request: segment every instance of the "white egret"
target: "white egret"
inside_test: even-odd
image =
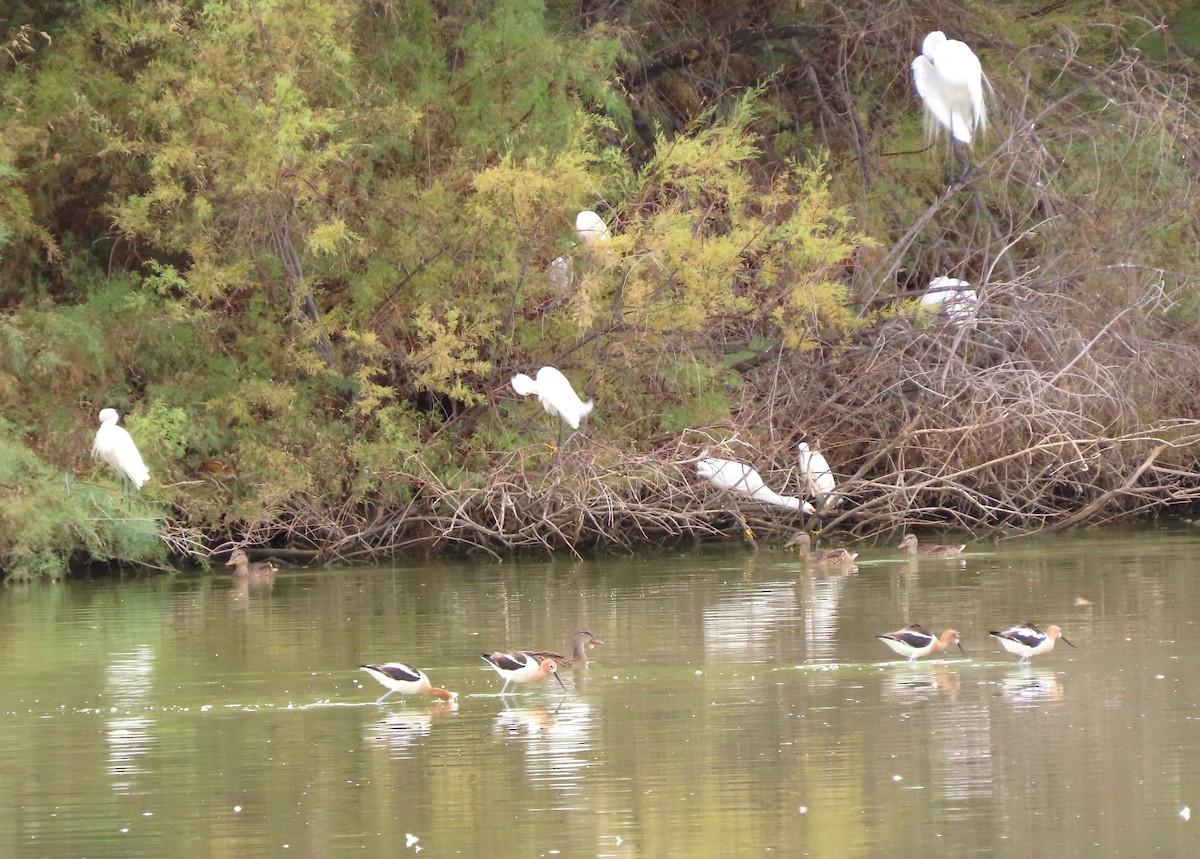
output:
[[[836,487],[836,480],[825,457],[819,452],[810,448],[806,441],[797,444],[799,470],[804,491],[816,501],[818,507],[836,507],[842,503],[842,498],[834,494]]]
[[[595,212],[591,210],[585,210],[578,213],[575,224],[577,236],[584,245],[607,242],[610,237],[609,229],[603,219]]]
[[[916,89],[924,104],[926,129],[931,137],[936,133],[938,123],[949,131],[953,138],[965,144],[971,144],[975,133],[986,128],[986,107],[984,97],[984,87],[987,83],[978,59],[969,46],[958,40],[948,40],[942,30],[928,33],[923,42],[922,53],[910,64]]]
[[[516,393],[522,396],[537,395],[545,411],[559,418],[558,444],[562,444],[562,425],[564,421],[574,429],[578,429],[581,422],[593,409],[593,401],[583,402],[564,375],[553,366],[544,366],[537,373],[535,379],[521,373],[516,374],[512,379],[512,385]]]
[[[119,414],[114,408],[104,408],[99,414],[100,427],[92,445],[91,454],[94,459],[101,459],[117,472],[122,481],[127,480],[135,485],[139,490],[149,478],[149,473],[131,436],[124,428],[118,426]]]
[[[788,509],[801,510],[807,514],[815,514],[815,508],[810,504],[796,497],[780,495],[767,487],[758,472],[751,467],[740,462],[712,457],[708,457],[696,463],[697,475],[718,488],[743,493],[759,501]]]
[[[545,273],[547,281],[550,286],[560,291],[565,291],[572,285],[574,278],[574,271],[570,260],[564,256],[557,256],[548,266]]]
[[[967,281],[955,278],[940,276],[930,280],[927,292],[920,297],[920,304],[935,311],[940,310],[951,322],[960,327],[969,321],[974,316],[979,304],[978,292]]]

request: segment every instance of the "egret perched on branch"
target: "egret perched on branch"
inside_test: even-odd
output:
[[[126,430],[118,425],[119,416],[117,410],[105,407],[99,414],[100,427],[93,442],[91,453],[93,458],[102,460],[115,470],[123,481],[127,480],[132,483],[139,489],[149,478],[149,473],[131,436]]]
[[[924,104],[926,130],[932,138],[938,123],[949,131],[953,138],[965,144],[971,144],[975,132],[986,128],[986,107],[984,97],[984,87],[987,83],[978,59],[969,46],[958,40],[948,40],[942,30],[928,33],[923,42],[922,53],[911,64],[914,81],[918,93]]]
[[[806,442],[801,442],[797,444],[798,458],[798,465],[804,490],[816,501],[818,507],[828,506],[833,507],[838,506],[842,501],[841,497],[834,495],[836,481],[827,461],[821,453],[810,448]]]
[[[608,241],[610,234],[607,226],[603,219],[595,212],[591,210],[585,210],[578,213],[575,224],[577,236],[584,245],[591,245],[595,243],[603,243]]]
[[[718,488],[743,493],[759,501],[788,509],[801,510],[807,514],[815,514],[815,508],[810,504],[796,497],[780,495],[767,487],[758,472],[751,467],[740,462],[712,457],[708,457],[696,463],[697,473],[700,478],[705,479]]]
[[[977,291],[967,281],[955,278],[940,276],[930,280],[927,291],[920,299],[921,305],[935,311],[940,310],[951,322],[960,327],[970,320],[977,310],[979,303]]]
[[[593,409],[593,401],[583,402],[576,393],[567,379],[560,371],[551,366],[544,366],[537,373],[535,379],[521,373],[516,374],[512,379],[512,385],[516,393],[522,396],[537,395],[546,412],[559,418],[558,445],[562,443],[562,425],[564,421],[571,425],[573,429],[578,429],[581,422]]]

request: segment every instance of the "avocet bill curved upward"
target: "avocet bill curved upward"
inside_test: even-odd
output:
[[[485,653],[480,655],[505,681],[500,695],[505,695],[511,683],[536,683],[545,682],[552,674],[566,692],[566,687],[558,673],[557,663],[552,659],[539,660],[529,652],[514,652],[512,653]]]

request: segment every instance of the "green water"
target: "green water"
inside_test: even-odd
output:
[[[1098,532],[970,547],[961,560],[907,562],[894,549],[862,547],[858,567],[842,575],[803,570],[786,551],[715,553],[580,562],[452,564],[282,572],[270,588],[197,573],[140,581],[11,586],[0,592],[0,855],[57,857],[272,856],[512,856],[859,856],[928,855],[1190,856],[1200,839],[1179,811],[1200,806],[1200,644],[1196,596],[1200,531]],[[553,683],[500,698],[500,678],[478,657],[484,649],[565,649],[578,625],[606,640],[585,671],[564,673],[569,695]],[[355,665],[388,659],[411,662],[460,695],[453,706],[395,696],[376,706],[383,689]],[[910,622],[961,631],[966,651],[908,665],[873,638]],[[1023,620],[1060,624],[1071,642],[1021,667],[985,634]]]

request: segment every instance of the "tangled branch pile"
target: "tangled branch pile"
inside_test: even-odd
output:
[[[847,497],[820,525],[872,536],[915,526],[1031,530],[1157,514],[1196,505],[1200,370],[1200,210],[1194,33],[1172,29],[1184,0],[1112,4],[985,4],[952,0],[569,3],[499,0],[484,4],[363,4],[354,0],[232,0],[211,16],[184,0],[163,0],[143,17],[83,0],[0,12],[0,367],[0,565],[6,573],[57,575],[88,560],[164,564],[166,554],[209,555],[239,544],[345,561],[415,552],[600,550],[789,533],[812,522],[699,482],[694,463],[706,452],[752,465],[775,491],[799,494],[794,446],[804,439],[828,457]],[[908,67],[931,29],[973,45],[995,90],[987,129],[969,150],[927,143]],[[541,451],[545,415],[510,390],[511,375],[554,364],[597,406],[588,426],[553,457]],[[96,412],[119,408],[153,475],[138,499],[122,505],[86,456]],[[936,277],[969,281],[980,300],[968,321],[916,305]],[[579,210],[598,211],[612,238],[586,247],[571,227]]]

